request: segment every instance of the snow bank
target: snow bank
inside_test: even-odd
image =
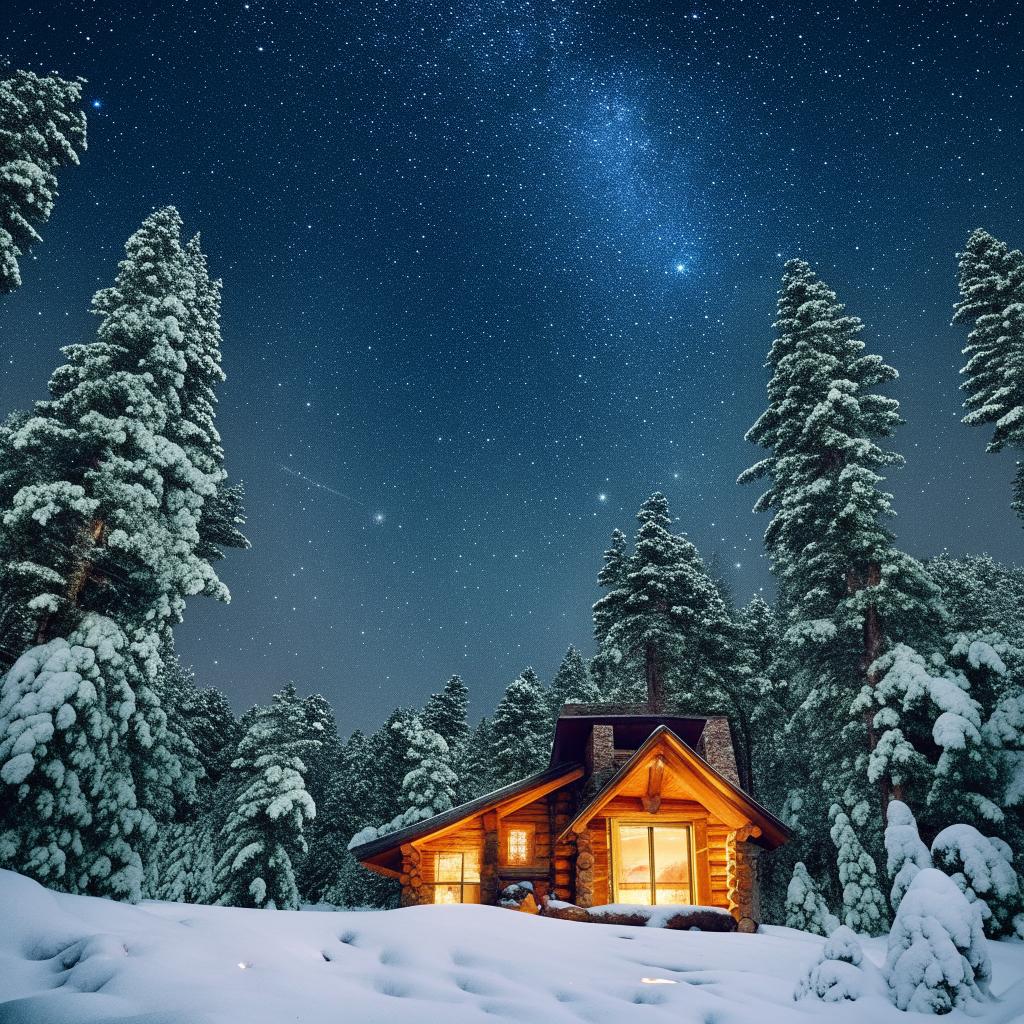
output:
[[[310,913],[219,908],[170,903],[121,904],[98,899],[55,894],[16,874],[0,871],[0,1021],[21,1024],[114,1024],[276,1024],[295,1020],[307,1024],[469,1024],[499,1019],[527,1024],[708,1024],[794,1024],[819,1019],[855,1024],[907,1024],[908,1018],[883,997],[869,992],[855,1002],[792,1001],[794,986],[824,946],[819,937],[783,928],[769,928],[757,935],[584,925],[480,906],[428,906],[388,912]],[[986,1022],[1009,1021],[1024,1011],[1024,982],[1007,994],[1011,982],[1024,976],[1024,943],[989,943],[994,962],[993,991],[1003,999],[985,1007]],[[863,940],[864,956],[878,964],[885,955],[884,940]],[[969,1019],[954,1010],[949,1022]]]

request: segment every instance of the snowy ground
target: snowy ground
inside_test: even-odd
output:
[[[897,1011],[881,994],[838,1006],[791,999],[796,980],[819,950],[821,939],[788,929],[771,928],[758,935],[680,932],[555,921],[487,907],[438,906],[388,912],[290,913],[157,903],[135,906],[53,893],[20,876],[0,871],[0,1023],[133,1022],[137,1024],[337,1024],[442,1022],[450,1024],[499,1018],[532,1023],[670,1021],[674,1024],[766,1024],[824,1018],[835,1022],[905,1023],[926,1018]],[[993,991],[1002,997],[985,1010],[983,1021],[1008,1023],[1024,1016],[1024,943],[990,943],[995,971]],[[880,963],[885,940],[868,942],[868,955]],[[970,1019],[955,1012],[946,1021]],[[644,977],[676,983],[644,983]]]

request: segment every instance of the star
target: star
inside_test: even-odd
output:
[[[605,503],[608,499],[608,495],[605,493],[599,493],[598,498],[599,502]]]
[[[102,100],[98,98],[94,98],[91,102],[92,108],[98,110],[102,108],[103,104]]]
[[[379,525],[383,524],[385,520],[385,516],[383,512],[378,511],[374,513],[373,518],[374,523]]]

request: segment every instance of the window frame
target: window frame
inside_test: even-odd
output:
[[[608,824],[610,835],[609,849],[611,854],[610,875],[612,902],[617,904],[625,902],[620,898],[619,884],[622,859],[620,830],[622,826],[643,828],[647,829],[649,868],[649,884],[650,904],[637,904],[657,906],[657,866],[654,854],[654,829],[685,829],[687,844],[687,863],[690,906],[697,905],[696,820],[654,820],[628,817],[622,818],[609,818]]]
[[[480,860],[478,852],[477,859],[476,878],[467,878],[466,856],[475,851],[459,850],[434,850],[433,881],[428,883],[434,891],[433,903],[438,904],[437,896],[438,890],[448,888],[457,888],[459,895],[458,904],[466,904],[466,889],[476,889],[477,900],[468,901],[472,904],[480,904]],[[438,877],[440,873],[440,860],[445,857],[459,857],[459,879],[442,880]],[[448,901],[440,901],[443,906]]]
[[[512,868],[525,868],[534,865],[536,846],[535,842],[536,832],[536,825],[530,821],[520,823],[512,823],[504,825],[501,847],[502,858],[501,866]],[[525,836],[525,852],[522,860],[512,860],[510,842],[512,832],[522,832]]]

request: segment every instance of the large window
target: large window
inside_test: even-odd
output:
[[[688,825],[671,823],[654,825],[625,821],[612,821],[614,902],[646,905],[659,904],[689,904],[693,902],[693,886],[691,844],[691,831]]]
[[[435,854],[434,903],[480,903],[480,859],[478,851],[452,852],[445,851]]]

